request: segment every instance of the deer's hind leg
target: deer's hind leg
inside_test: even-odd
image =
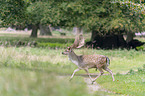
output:
[[[105,67],[104,70],[105,70],[111,74],[112,76],[113,81],[115,81],[112,71],[107,67]]]
[[[98,68],[100,72],[100,74],[92,81],[92,85],[96,80],[96,79],[102,75],[104,74],[102,73],[104,73],[102,68]]]

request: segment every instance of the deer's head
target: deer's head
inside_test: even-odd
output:
[[[67,49],[63,52],[61,53],[64,55],[70,55],[68,54],[72,52],[72,48],[71,47],[67,47]]]

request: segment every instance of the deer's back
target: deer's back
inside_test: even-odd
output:
[[[100,67],[106,65],[107,60],[106,62],[107,58],[106,60],[107,57],[103,55],[83,55],[79,57],[81,58],[80,59],[82,63],[83,67],[91,67],[89,68],[95,67],[93,68],[97,67]]]

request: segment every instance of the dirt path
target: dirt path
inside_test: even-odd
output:
[[[101,86],[95,82],[93,83],[95,84],[90,84],[92,83],[90,79],[88,78],[84,78],[84,80],[87,84],[88,89],[89,93],[94,93],[95,91],[99,91],[101,88]]]
[[[109,91],[102,88],[101,87],[100,85],[95,82],[92,84],[90,83],[92,83],[90,79],[91,78],[88,78],[84,77],[84,81],[88,84],[87,85],[89,93],[94,93],[96,91],[103,91],[109,93],[113,93]]]
[[[92,84],[91,79],[90,81],[90,77],[89,79],[87,74],[77,74],[74,76],[83,76],[84,78],[85,83],[86,82],[88,88],[88,92],[91,93],[95,93],[93,92],[100,91],[110,93],[114,93],[103,88],[98,84],[95,82]],[[64,78],[69,76],[69,77],[72,75],[61,75],[57,76],[60,78]],[[92,75],[92,77],[95,77],[97,75]]]

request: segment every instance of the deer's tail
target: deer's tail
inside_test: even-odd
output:
[[[106,63],[108,67],[110,64],[110,60],[107,56],[106,59]]]

